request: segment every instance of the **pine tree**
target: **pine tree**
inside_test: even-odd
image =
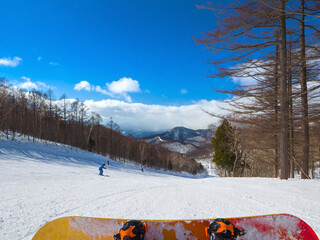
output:
[[[229,174],[232,172],[236,158],[236,154],[233,152],[231,148],[233,140],[232,134],[231,134],[233,130],[231,124],[225,119],[222,123],[217,129],[215,136],[212,141],[212,145],[214,149],[215,153],[214,155],[213,162],[219,167]]]

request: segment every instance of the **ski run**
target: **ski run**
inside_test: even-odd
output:
[[[309,224],[320,237],[320,179],[310,180],[291,179],[286,181],[277,179],[261,178],[222,178],[206,174],[195,176],[148,169],[141,173],[141,167],[128,163],[116,162],[99,155],[55,143],[35,142],[30,142],[23,138],[12,140],[2,136],[0,142],[0,239],[6,240],[21,239],[31,239],[38,229],[46,223],[54,219],[66,216],[82,216],[108,218],[147,219],[187,219],[247,216],[280,213],[287,213],[297,216]],[[110,164],[104,172],[108,176],[98,176],[100,164],[109,162]]]

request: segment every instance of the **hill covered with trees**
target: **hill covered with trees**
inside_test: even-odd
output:
[[[142,140],[139,140],[132,137],[128,137],[121,134],[119,125],[114,122],[111,116],[109,121],[103,125],[103,120],[99,114],[92,112],[88,114],[89,108],[81,101],[67,99],[66,95],[62,96],[59,101],[55,101],[52,89],[45,93],[34,90],[30,92],[26,92],[9,86],[5,79],[1,79],[0,86],[0,130],[7,133],[12,132],[14,138],[16,134],[22,134],[28,136],[31,141],[37,138],[65,144],[107,156],[114,160],[123,161],[129,160],[145,167],[170,170],[179,172],[183,171],[196,174],[204,171],[202,165],[191,159],[187,158],[180,154],[171,152],[167,149],[148,144]]]

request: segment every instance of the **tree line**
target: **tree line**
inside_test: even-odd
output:
[[[319,167],[320,157],[320,84],[319,80],[320,47],[319,43],[320,37],[319,25],[320,15],[320,2],[316,0],[301,0],[297,1],[277,0],[239,0],[231,1],[229,5],[219,8],[217,4],[198,7],[212,10],[217,16],[216,28],[202,35],[196,42],[202,45],[217,57],[208,64],[214,64],[218,71],[209,77],[220,79],[233,79],[240,82],[235,90],[216,89],[220,92],[230,94],[234,97],[228,100],[230,113],[220,117],[214,113],[209,113],[224,119],[228,119],[232,126],[226,127],[229,136],[227,144],[237,156],[237,163],[233,166],[224,167],[226,175],[241,175],[279,177],[284,180],[294,176],[298,172],[304,180],[315,176],[315,168]]]
[[[195,174],[204,171],[202,165],[191,159],[187,158],[180,154],[172,152],[167,149],[148,144],[145,141],[122,135],[118,124],[114,122],[112,118],[105,124],[103,124],[103,119],[98,113],[92,112],[89,115],[89,109],[84,103],[77,100],[70,101],[65,94],[58,101],[54,101],[54,92],[50,89],[45,93],[35,90],[28,92],[11,87],[5,79],[1,77],[0,82],[0,130],[6,133],[8,138],[11,132],[13,140],[18,135],[26,135],[30,141],[35,141],[35,139],[41,139],[69,145],[103,155],[115,160],[124,162],[127,160],[134,162],[144,167],[169,170],[179,172],[183,171]]]

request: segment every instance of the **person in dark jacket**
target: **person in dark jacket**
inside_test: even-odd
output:
[[[102,176],[103,176],[103,169],[106,169],[105,164],[102,164],[99,168],[100,173],[98,174]]]

